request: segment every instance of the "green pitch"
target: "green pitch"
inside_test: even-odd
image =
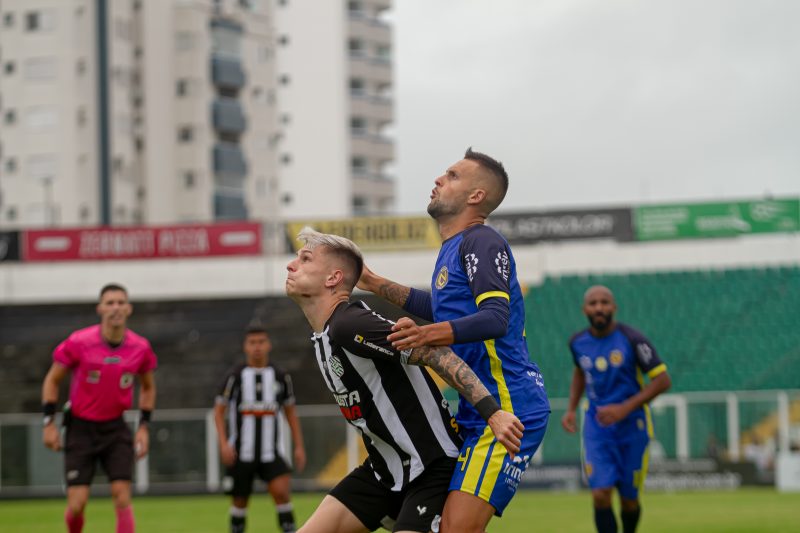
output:
[[[768,489],[748,489],[734,492],[646,493],[643,502],[643,518],[639,529],[642,533],[673,532],[690,533],[772,533],[800,531],[800,494],[780,494]],[[503,518],[491,521],[488,531],[502,533],[590,533],[594,531],[589,493],[559,493],[523,491],[516,496]],[[144,533],[218,533],[227,531],[228,498],[218,496],[161,497],[141,497],[134,500],[137,530]],[[64,501],[59,500],[0,501],[0,530],[6,533],[47,533],[63,531]],[[90,499],[84,533],[106,533],[114,530],[114,513],[109,498]],[[252,498],[248,520],[248,532],[277,532],[274,507],[265,494]],[[293,499],[299,524],[307,518],[322,498],[321,494],[295,494]]]

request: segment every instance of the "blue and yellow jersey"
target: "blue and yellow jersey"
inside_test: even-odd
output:
[[[517,278],[515,262],[507,241],[494,229],[485,225],[475,225],[446,240],[442,245],[432,279],[432,301],[434,322],[450,321],[477,313],[480,302],[490,298],[502,298],[508,302],[510,311],[507,331],[504,336],[479,342],[456,344],[451,347],[472,369],[498,401],[503,410],[514,413],[520,419],[542,416],[550,411],[542,376],[536,364],[530,360],[525,337],[525,315],[523,298]],[[469,403],[460,397],[457,422],[465,428],[485,427],[485,422]]]
[[[596,430],[610,435],[647,429],[648,433],[653,433],[647,405],[633,412],[625,419],[611,426],[603,427],[595,422],[595,413],[598,406],[620,403],[644,389],[644,374],[651,379],[666,371],[666,366],[660,359],[652,343],[642,333],[627,325],[618,322],[616,328],[606,337],[595,337],[588,328],[573,335],[569,342],[574,364],[583,371],[585,379],[585,389],[589,404],[586,420]]]

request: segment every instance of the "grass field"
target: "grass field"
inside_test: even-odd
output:
[[[780,494],[768,489],[749,489],[733,492],[647,493],[643,501],[643,518],[638,531],[645,533],[669,532],[736,533],[785,533],[800,532],[800,494]],[[590,533],[594,531],[589,493],[560,493],[523,491],[517,495],[502,519],[492,519],[488,532],[517,533]],[[178,497],[141,497],[135,499],[134,506],[138,531],[145,533],[219,533],[227,531],[228,499],[222,495]],[[64,500],[15,500],[0,502],[0,530],[4,533],[49,533],[63,531]],[[98,498],[90,501],[84,533],[106,533],[114,531],[114,513],[109,498]],[[252,500],[248,520],[248,532],[277,531],[274,508],[266,495]],[[322,494],[296,494],[293,499],[299,524],[307,518],[321,499]]]

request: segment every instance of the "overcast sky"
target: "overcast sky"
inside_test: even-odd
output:
[[[793,0],[395,0],[393,9],[395,73],[398,213],[423,214],[434,179],[470,145],[504,161],[512,183],[502,211],[686,200],[726,199],[800,194],[800,2]]]

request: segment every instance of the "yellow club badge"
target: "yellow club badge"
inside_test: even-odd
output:
[[[624,354],[619,350],[613,350],[609,356],[609,360],[612,366],[617,367],[621,366],[624,360]]]
[[[448,281],[448,270],[446,265],[443,265],[437,275],[436,281],[435,285],[437,289],[443,289],[446,285]]]
[[[602,372],[606,371],[608,367],[608,363],[606,359],[604,357],[600,356],[595,361],[595,366],[598,371]]]

